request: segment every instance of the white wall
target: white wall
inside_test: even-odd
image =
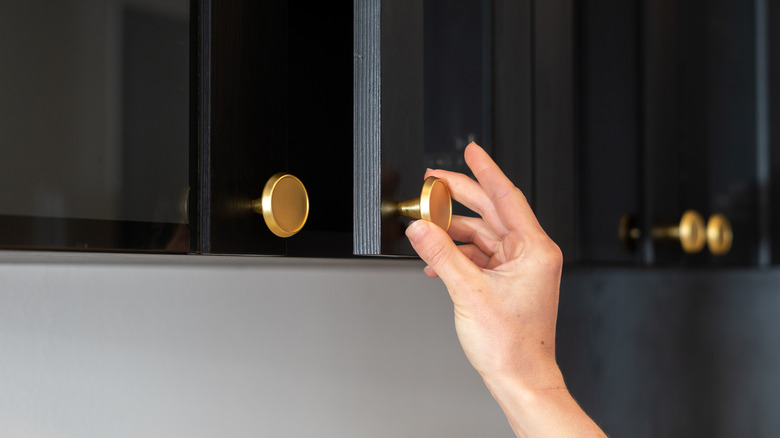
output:
[[[466,437],[508,437],[513,435],[499,408],[465,358],[454,334],[451,302],[440,282],[423,276],[420,262],[397,260],[322,261],[261,258],[22,253],[0,252],[0,436],[7,437]]]

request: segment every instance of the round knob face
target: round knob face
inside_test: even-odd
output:
[[[262,215],[269,229],[276,235],[280,237],[289,237],[300,231],[307,220],[309,209],[309,202],[307,193],[304,184],[296,177],[289,174],[277,173],[268,180],[263,191],[261,205]]]
[[[430,221],[434,223],[446,231],[450,225],[452,213],[451,195],[447,186],[444,181],[435,177],[430,177],[425,180],[421,193],[420,200],[420,218]]]
[[[707,237],[703,218],[697,211],[689,210],[683,214],[679,227],[679,237],[681,245],[686,253],[693,254],[700,252],[705,246]]]
[[[730,251],[733,241],[733,234],[731,225],[727,218],[721,214],[716,214],[711,216],[707,225],[707,238],[708,246],[712,254],[718,256],[725,255]]]

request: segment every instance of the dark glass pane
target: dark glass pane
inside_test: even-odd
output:
[[[491,82],[491,0],[467,0],[455,2],[440,0],[425,0],[424,5],[424,146],[426,166],[433,168],[443,168],[464,172],[468,171],[463,158],[463,149],[473,140],[490,152]]]
[[[28,230],[47,224],[45,232],[33,231],[0,241],[1,246],[90,247],[90,240],[102,248],[165,248],[167,243],[150,243],[153,239],[143,227],[121,225],[126,222],[145,223],[155,229],[187,224],[186,200],[189,184],[189,0],[144,1],[88,0],[73,1],[37,0],[26,2],[4,2],[0,7],[0,55],[4,61],[0,71],[0,184],[0,215]],[[100,238],[73,239],[71,223],[108,220],[105,226],[91,227]],[[60,225],[48,219],[63,219]]]

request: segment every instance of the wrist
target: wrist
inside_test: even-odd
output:
[[[562,391],[568,394],[562,374],[556,363],[545,366],[540,366],[532,371],[515,372],[511,371],[496,373],[489,375],[483,375],[483,380],[490,391],[499,403],[506,402],[515,405],[523,405],[530,404],[539,397]]]
[[[606,437],[598,427],[582,410],[567,390],[561,373],[556,364],[544,376],[538,375],[531,378],[514,374],[495,375],[484,379],[489,390],[501,407],[517,437],[547,436],[552,437],[582,437],[587,436]]]
[[[482,367],[477,369],[488,387],[500,388],[505,387],[510,387],[525,391],[531,391],[565,387],[562,374],[555,360],[554,349],[546,348],[540,348],[536,350],[524,349],[522,354],[515,354],[510,357],[505,357],[486,363],[481,363]]]

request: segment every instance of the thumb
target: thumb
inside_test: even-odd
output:
[[[406,234],[416,252],[443,281],[448,287],[460,282],[464,279],[474,278],[473,276],[478,275],[479,268],[460,251],[450,237],[444,230],[432,223],[424,220],[418,220],[411,223],[407,229]]]

